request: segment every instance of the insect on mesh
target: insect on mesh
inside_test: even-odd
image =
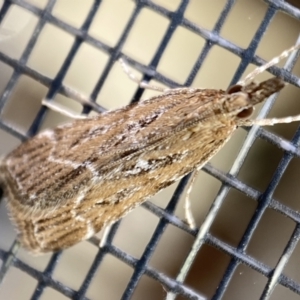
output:
[[[89,241],[84,241],[60,253],[33,257],[25,249],[14,249],[16,234],[8,216],[3,197],[0,204],[0,299],[165,299],[168,290],[177,293],[177,299],[196,299],[196,295],[211,299],[297,299],[300,293],[299,250],[297,243],[299,236],[299,194],[298,174],[299,168],[298,123],[258,129],[256,137],[239,170],[232,177],[229,173],[248,133],[245,129],[238,129],[228,143],[198,175],[191,194],[192,210],[198,228],[207,220],[207,216],[216,198],[220,206],[184,282],[175,281],[195,240],[196,232],[189,229],[185,222],[182,193],[187,179],[164,190],[140,207],[134,210],[113,227],[105,248],[99,249],[100,233]],[[145,99],[158,93],[140,89],[124,73],[116,58],[123,55],[134,73],[156,85],[168,87],[189,86],[205,88],[225,89],[254,69],[254,65],[270,59],[297,42],[300,12],[293,2],[277,0],[195,1],[139,0],[72,1],[38,0],[1,1],[0,26],[0,154],[4,155],[30,136],[46,128],[51,128],[70,119],[40,106],[42,99],[47,97],[77,112],[95,114],[89,106],[83,106],[66,95],[66,87],[71,87],[88,96],[104,109],[114,109],[140,98]],[[299,84],[297,63],[291,73],[282,70],[284,61],[270,71],[291,83],[280,94],[269,115],[280,117],[299,113],[297,91]],[[281,275],[276,279],[277,285],[271,281],[275,266]],[[286,265],[277,268],[283,253],[287,259]],[[271,76],[266,72],[256,79],[263,80]]]

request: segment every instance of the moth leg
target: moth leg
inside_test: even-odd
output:
[[[128,65],[124,59],[120,57],[119,61],[123,70],[132,81],[136,82],[139,86],[139,87],[152,90],[163,92],[165,92],[169,90],[168,88],[164,88],[157,86],[151,85],[148,83],[137,78],[135,74],[129,69]]]
[[[260,74],[267,69],[279,63],[282,59],[286,58],[289,54],[300,49],[300,44],[296,45],[295,45],[288,49],[284,51],[279,55],[275,57],[271,60],[263,65],[256,68],[250,73],[242,80],[238,82],[238,85],[246,85],[252,81],[256,76]]]
[[[99,245],[100,248],[104,247],[107,242],[108,236],[111,230],[111,228],[113,224],[108,224],[110,225],[105,226],[102,237],[101,238]]]
[[[42,104],[53,111],[57,112],[65,116],[75,119],[85,119],[89,116],[85,115],[82,115],[70,110],[67,108],[57,103],[52,102],[48,101],[50,100],[44,99],[42,100]]]
[[[184,203],[185,215],[186,220],[191,229],[195,229],[196,227],[196,223],[192,213],[191,207],[190,194],[192,190],[192,187],[199,172],[197,169],[196,171],[192,172],[191,177],[188,183],[187,187],[187,191],[185,197]]]

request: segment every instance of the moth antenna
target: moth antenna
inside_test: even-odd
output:
[[[149,84],[148,82],[142,81],[139,79],[137,77],[130,69],[127,62],[124,58],[119,58],[119,61],[122,68],[125,73],[132,81],[136,82],[139,86],[139,87],[152,90],[163,92],[169,91],[171,89],[167,88],[164,88],[157,86]]]
[[[239,126],[251,126],[255,125],[264,126],[272,126],[276,124],[290,123],[300,121],[300,113],[299,115],[291,116],[280,118],[274,118],[258,119],[250,120],[252,119],[246,120],[242,120],[244,121],[239,122]]]
[[[300,48],[300,44],[296,45],[295,45],[288,49],[282,52],[279,56],[275,57],[271,60],[263,65],[256,68],[250,73],[242,80],[237,83],[237,84],[245,86],[243,85],[245,85],[252,81],[255,77],[274,65],[278,64],[281,60],[287,57],[288,57],[288,55],[294,51],[298,51]]]

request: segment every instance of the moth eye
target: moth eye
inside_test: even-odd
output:
[[[245,109],[241,111],[241,112],[237,114],[237,117],[242,118],[247,118],[252,115],[254,109],[251,107],[246,109]]]
[[[238,92],[240,92],[242,90],[243,86],[239,85],[234,85],[230,87],[229,87],[227,91],[227,94],[232,94]]]
[[[239,118],[247,118],[252,115],[253,111],[253,108],[251,107],[249,108],[247,108],[238,113],[237,116]],[[241,85],[232,85],[234,86],[229,87],[227,91],[227,94],[232,94],[237,93],[242,91],[243,86]]]

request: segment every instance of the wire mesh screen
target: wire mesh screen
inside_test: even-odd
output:
[[[298,181],[300,132],[296,123],[268,128],[238,129],[226,146],[203,168],[194,185],[191,195],[192,210],[198,228],[193,230],[186,224],[183,207],[184,189],[188,180],[188,176],[147,201],[113,226],[103,247],[99,246],[101,233],[62,252],[35,257],[22,248],[17,248],[15,231],[9,220],[3,198],[0,205],[0,299],[166,299],[284,299],[298,299],[300,294],[299,247],[299,186]],[[291,3],[280,0],[253,1],[243,0],[197,1],[99,0],[74,1],[38,0],[11,0],[2,2],[0,13],[0,77],[0,151],[3,156],[29,137],[44,129],[65,122],[69,119],[40,105],[43,98],[51,99],[78,112],[92,115],[105,109],[114,109],[134,101],[147,98],[157,93],[139,87],[125,75],[117,60],[120,56],[125,58],[134,73],[155,85],[168,87],[191,86],[207,88],[226,89],[259,65],[296,43],[299,32],[300,10]],[[273,105],[270,116],[289,116],[300,112],[296,91],[300,84],[297,75],[296,59],[290,59],[283,69],[284,61],[268,71],[290,83],[280,94],[276,102],[271,98],[263,108],[263,114],[267,114]],[[68,86],[90,97],[90,105],[83,105],[69,97]],[[267,78],[270,74],[264,73],[257,80]]]

